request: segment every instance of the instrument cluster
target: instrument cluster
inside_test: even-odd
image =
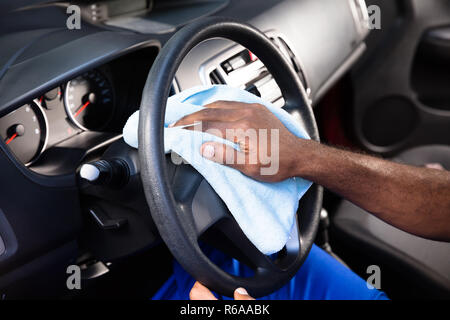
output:
[[[115,110],[115,97],[112,82],[107,73],[99,69],[94,69],[84,73],[62,85],[52,89],[41,96],[9,113],[0,118],[0,136],[18,160],[27,165],[34,163],[43,153],[46,149],[59,143],[83,131],[105,131],[113,118]]]

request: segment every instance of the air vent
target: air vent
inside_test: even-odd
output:
[[[220,84],[225,84],[244,89],[280,107],[284,107],[284,100],[277,84],[262,62],[251,52],[241,46],[235,46],[204,64],[201,69],[204,70],[212,70],[206,75],[209,83],[217,85]],[[290,61],[294,69],[298,75],[308,95],[311,93],[301,64],[291,48],[283,38],[278,34],[274,32],[267,32],[268,36],[280,50],[289,62]]]
[[[217,85],[221,84],[225,84],[223,80],[221,78],[217,70],[218,69],[214,70],[210,73],[209,78],[211,82],[211,84]]]

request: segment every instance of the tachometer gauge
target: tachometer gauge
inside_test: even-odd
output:
[[[39,98],[39,102],[41,106],[49,110],[59,107],[62,99],[62,92],[61,87],[57,87],[47,92]]]
[[[69,117],[75,125],[84,130],[101,130],[108,124],[112,117],[114,112],[114,100],[113,91],[107,78],[96,70],[92,70],[68,82],[65,89],[64,102],[67,113]]]
[[[45,148],[48,137],[47,120],[44,112],[36,100],[23,106],[1,118],[0,119],[0,134],[2,138],[17,158],[24,164],[29,164],[36,160]]]

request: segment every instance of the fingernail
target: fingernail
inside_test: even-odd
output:
[[[202,155],[206,158],[210,159],[214,157],[215,153],[215,150],[213,146],[211,145],[204,145],[202,149]]]
[[[236,292],[241,295],[249,295],[247,291],[245,291],[247,290],[243,288],[239,288],[235,290],[237,291]]]
[[[168,127],[170,128],[174,127],[175,123],[176,122],[169,124]]]

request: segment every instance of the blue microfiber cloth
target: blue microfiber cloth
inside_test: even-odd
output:
[[[278,108],[247,91],[227,86],[202,86],[191,88],[169,98],[167,104],[165,121],[164,140],[166,153],[174,152],[179,155],[199,172],[209,183],[224,202],[247,237],[261,252],[268,255],[280,251],[288,240],[294,225],[294,220],[300,199],[313,183],[300,178],[292,178],[276,183],[267,183],[254,180],[234,169],[211,161],[202,157],[200,153],[200,148],[203,143],[213,141],[224,143],[239,149],[234,143],[206,133],[178,128],[168,128],[168,126],[186,115],[203,109],[204,105],[220,100],[262,104],[270,110],[292,133],[301,138],[309,139],[308,133],[285,110]],[[125,142],[134,148],[138,148],[138,134],[139,110],[128,119],[123,131],[123,135]]]

